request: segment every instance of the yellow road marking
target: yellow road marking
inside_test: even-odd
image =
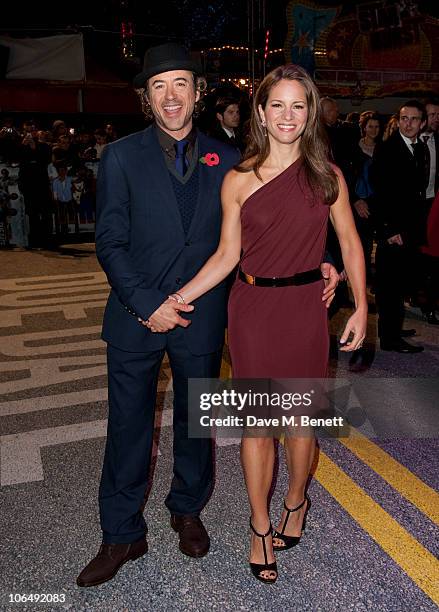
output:
[[[358,457],[362,461],[391,485],[400,494],[413,504],[434,522],[439,525],[439,494],[426,484],[382,449],[357,431],[351,429],[348,437],[339,439],[339,441]]]
[[[321,450],[315,477],[320,483],[351,516],[401,568],[435,603],[439,606],[439,561],[427,550],[394,519],[386,512],[326,455]]]

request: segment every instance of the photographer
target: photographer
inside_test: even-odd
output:
[[[19,158],[19,152],[21,137],[19,131],[14,127],[12,118],[8,117],[4,119],[2,127],[0,129],[0,160],[3,160],[7,165],[17,163]]]
[[[52,233],[52,220],[49,181],[47,170],[51,155],[51,150],[49,144],[38,141],[38,130],[33,122],[27,121],[23,124],[23,133],[20,150],[20,159],[18,181],[19,188],[24,198],[26,212],[29,218],[29,248],[41,248],[49,246]]]

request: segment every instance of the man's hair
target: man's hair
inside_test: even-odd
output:
[[[215,108],[215,114],[218,113],[222,115],[223,115],[227,108],[232,105],[238,105],[239,107],[239,102],[236,98],[230,97],[221,97],[216,101]]]
[[[425,121],[427,117],[426,112],[425,106],[419,100],[415,99],[412,99],[399,106],[397,113],[397,117],[399,121],[400,119],[400,115],[402,108],[406,107],[415,108],[420,111],[422,116],[421,117],[422,121]]]
[[[439,106],[439,98],[437,97],[430,97],[426,99],[424,103],[424,106],[430,105]]]
[[[335,99],[328,96],[325,96],[320,98],[320,103],[323,104],[323,102],[329,102],[332,104],[333,104],[337,105],[337,101]]]
[[[94,131],[94,135],[102,137],[107,138],[108,134],[107,133],[104,129],[100,128],[99,128]]]

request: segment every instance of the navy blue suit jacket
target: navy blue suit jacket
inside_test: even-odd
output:
[[[221,211],[220,190],[223,179],[228,170],[238,162],[239,156],[233,148],[198,132],[195,153],[199,159],[207,153],[218,153],[219,165],[210,166],[199,162],[199,192],[197,205],[187,237],[184,233],[181,218],[166,162],[159,144],[155,127],[151,126],[144,131],[130,135],[107,146],[104,150],[99,167],[97,193],[96,250],[98,259],[107,276],[111,289],[103,321],[103,339],[115,347],[132,352],[147,352],[165,348],[167,334],[153,333],[139,323],[137,317],[145,320],[160,306],[170,293],[176,291],[194,276],[216,249],[219,241],[221,225]],[[224,281],[194,302],[195,312],[182,316],[193,319],[191,325],[184,330],[188,348],[193,354],[200,355],[216,351],[222,346],[225,323],[226,285]]]

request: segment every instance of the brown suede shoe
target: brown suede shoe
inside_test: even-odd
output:
[[[193,557],[202,557],[206,555],[210,546],[210,540],[206,530],[200,518],[196,516],[182,516],[171,514],[171,526],[175,531],[179,533],[180,540],[179,547],[184,554]]]
[[[148,550],[146,538],[142,538],[133,543],[121,544],[102,544],[96,557],[92,559],[86,567],[82,571],[77,579],[77,585],[81,587],[87,587],[96,586],[112,579],[123,564],[130,560],[134,560],[146,554]]]

